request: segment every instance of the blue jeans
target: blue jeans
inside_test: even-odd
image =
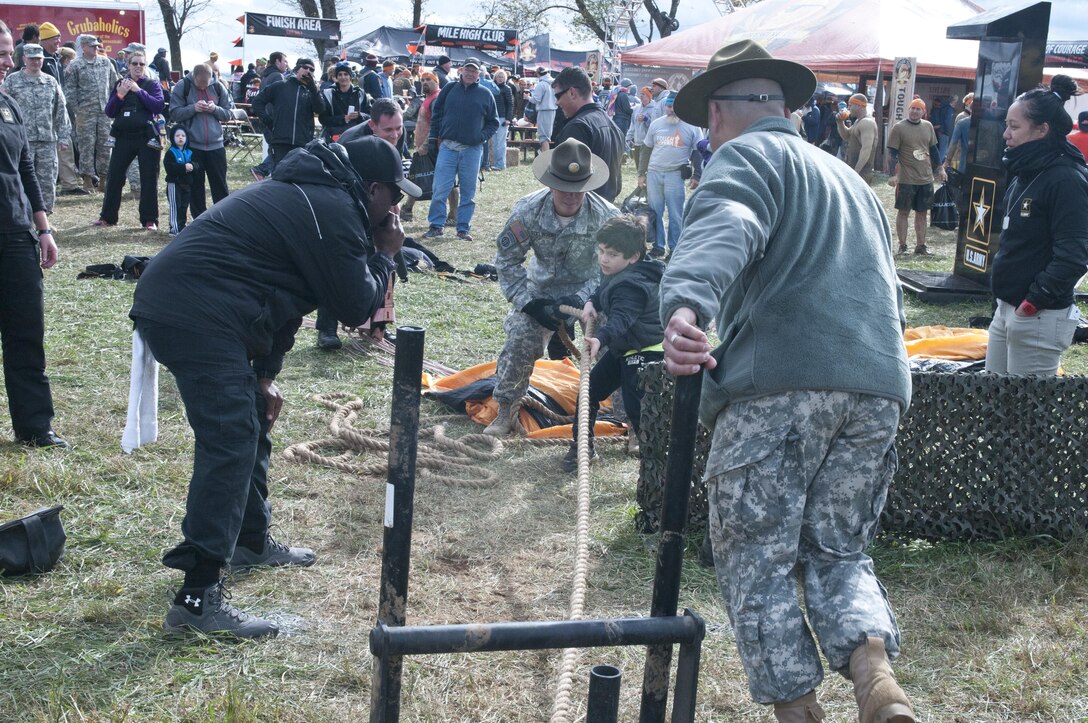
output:
[[[492,138],[492,144],[493,168],[500,170],[506,169],[506,151],[509,126],[503,122],[496,131]]]
[[[457,232],[468,233],[475,206],[474,200],[484,144],[456,151],[444,144],[440,148],[434,174],[433,185],[433,195],[428,215],[428,221],[431,228],[440,228],[444,225],[447,211],[447,199],[454,186],[455,179],[459,181],[460,189],[460,201],[457,211]]]
[[[654,247],[664,251],[666,236],[664,218],[664,212],[667,207],[669,216],[668,231],[668,248],[671,250],[675,248],[683,227],[683,211],[685,199],[685,186],[679,170],[669,171],[660,171],[648,170],[647,175],[647,186],[648,202],[657,215]]]

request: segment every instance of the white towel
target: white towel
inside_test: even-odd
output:
[[[126,425],[122,436],[121,445],[124,452],[129,454],[142,445],[156,441],[158,428],[157,415],[158,366],[150,350],[144,342],[138,330],[134,330],[133,335],[129,398]]]

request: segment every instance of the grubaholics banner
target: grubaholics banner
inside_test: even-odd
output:
[[[917,74],[917,64],[915,58],[900,57],[895,60],[891,83],[891,115],[889,127],[899,121],[906,119],[908,107],[913,99],[915,85]]]
[[[431,24],[427,24],[425,32],[425,45],[430,46],[455,47],[467,47],[504,52],[512,50],[517,44],[517,30],[511,29],[476,28]]]
[[[340,21],[331,19],[274,15],[259,13],[245,13],[246,34],[296,38],[336,42],[340,41]]]

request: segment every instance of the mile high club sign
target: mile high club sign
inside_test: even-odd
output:
[[[517,31],[513,29],[476,28],[442,25],[429,24],[425,26],[424,43],[428,46],[453,47],[469,47],[485,50],[499,51],[503,53],[512,51],[517,44]]]

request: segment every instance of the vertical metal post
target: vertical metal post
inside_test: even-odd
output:
[[[671,719],[672,723],[695,723],[695,715],[696,699],[701,653],[701,643],[705,634],[705,626],[701,617],[691,609],[685,609],[685,615],[695,618],[699,623],[699,634],[693,642],[681,644],[678,658],[673,711]]]
[[[695,443],[698,427],[698,412],[703,370],[696,374],[677,378],[675,386],[669,445],[665,476],[658,552],[650,615],[656,617],[676,615],[681,577],[685,541],[683,531],[687,521]],[[661,723],[665,720],[672,649],[671,645],[648,646],[644,675],[640,711],[640,723]]]
[[[600,664],[592,667],[590,673],[586,723],[616,723],[618,716],[621,676],[621,670],[611,665]]]
[[[389,464],[385,503],[383,549],[378,616],[379,623],[389,626],[405,626],[419,422],[420,395],[425,331],[420,327],[401,326],[397,330],[390,431]],[[375,660],[372,675],[370,722],[395,723],[399,720],[401,681],[403,657],[384,655]]]

